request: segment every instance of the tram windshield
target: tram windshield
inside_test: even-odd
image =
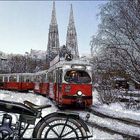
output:
[[[89,75],[86,71],[78,70],[70,70],[68,71],[67,71],[64,78],[66,82],[75,83],[90,83],[91,81],[91,79]]]

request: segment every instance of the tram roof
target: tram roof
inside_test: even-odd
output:
[[[0,74],[0,76],[15,76],[17,75],[20,76],[18,75],[23,76],[33,76],[35,74],[33,73],[8,73],[6,74]]]
[[[34,74],[37,75],[48,73],[46,72],[49,70],[42,70],[44,71],[39,71]]]
[[[54,65],[50,67],[48,71],[50,71],[59,67],[62,67],[66,65],[80,65],[91,66],[91,63],[89,61],[81,60],[74,60],[70,61],[62,60],[60,61]]]

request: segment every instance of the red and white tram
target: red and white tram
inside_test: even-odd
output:
[[[34,88],[34,81],[33,83],[34,74],[30,73],[13,73],[11,74],[0,74],[0,89],[11,90],[24,91],[33,90]]]
[[[92,105],[92,68],[90,64],[84,61],[75,60],[69,61],[67,61],[63,60],[50,67],[50,68],[47,73],[47,80],[49,83],[49,95],[47,95],[58,103],[56,104],[63,105],[73,105],[88,106]]]

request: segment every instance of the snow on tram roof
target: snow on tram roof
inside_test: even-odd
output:
[[[91,66],[91,63],[88,61],[76,59],[71,61],[62,60],[50,67],[48,71],[50,71],[58,67],[62,67],[66,65],[80,65]]]
[[[24,76],[33,76],[35,74],[33,73],[8,73],[6,74],[0,74],[0,76],[14,76],[18,75],[19,77],[19,75]]]
[[[48,70],[41,70],[43,71],[39,71],[33,74],[37,75],[43,74],[47,73]]]
[[[77,60],[67,61],[60,61],[60,63],[66,64],[70,64],[70,65],[74,64],[85,65],[91,65],[89,61],[81,60],[79,60],[75,59]]]

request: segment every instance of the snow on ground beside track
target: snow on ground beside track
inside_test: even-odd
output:
[[[127,118],[133,120],[140,121],[140,110],[130,110],[125,108],[123,104],[117,103],[113,103],[109,105],[101,105],[98,101],[98,93],[95,89],[93,92],[93,107],[92,107],[93,109],[98,111],[104,114],[120,118]],[[113,130],[118,130],[120,132],[128,133],[133,135],[133,133],[136,137],[136,135],[140,137],[140,128],[132,126],[125,124],[119,123],[116,121],[112,120],[112,121],[109,119],[103,119],[99,117],[93,116],[91,115],[90,121],[94,121],[93,122],[101,125],[102,126],[107,126],[107,127],[112,129]]]
[[[125,134],[130,134],[131,136],[135,136],[140,138],[140,128],[138,127],[133,126],[126,124],[123,123],[116,120],[111,120],[113,119],[99,117],[92,114],[90,114],[89,122],[93,122],[91,123],[96,124],[102,127],[107,128],[108,128],[117,132],[119,132]],[[81,112],[80,111],[80,116],[84,118],[85,117],[85,113]],[[119,139],[121,138],[116,138]]]
[[[42,113],[43,113],[43,116],[56,111],[57,109],[48,99],[42,96],[31,93],[20,93],[16,92],[8,91],[1,90],[0,93],[0,100],[6,100],[10,101],[19,102],[23,103],[25,99],[39,105],[46,104],[50,104],[53,106],[50,108],[44,109]],[[100,125],[101,126],[106,126],[109,128],[114,129],[112,130],[117,130],[121,132],[123,131],[125,133],[134,133],[135,135],[140,134],[140,128],[132,127],[128,125],[121,125],[123,124],[116,122],[118,121],[112,121],[108,119],[106,119],[106,120],[100,117],[97,117],[91,114],[90,121]],[[98,129],[93,127],[92,129],[93,133],[93,138],[92,136],[91,140],[98,139],[123,139],[123,137],[119,135],[115,134],[113,135],[109,133],[107,133]],[[108,109],[110,109],[109,112],[110,113],[114,114],[114,110],[115,111],[115,115],[119,113],[116,113],[116,111],[118,111],[122,110],[119,114],[124,113],[124,109],[122,106],[118,106],[118,104],[115,104],[110,106],[104,105],[102,106],[97,106],[102,110],[100,111],[108,113]],[[98,98],[98,94],[96,90],[94,91],[93,92],[93,105],[96,104],[96,105],[98,104],[99,105]],[[26,137],[32,136],[31,135],[31,131],[29,131],[26,133]],[[80,115],[81,116],[85,117],[85,113],[78,112]],[[130,111],[131,113],[133,112],[131,111]],[[128,111],[127,113],[129,113]],[[103,108],[100,108],[101,107]],[[136,115],[136,112],[135,113]]]
[[[98,101],[99,96],[97,90],[95,88],[92,93],[93,99],[92,97],[92,101],[93,105],[98,104],[100,104],[99,99]]]
[[[19,102],[23,103],[25,99],[26,100],[27,100],[39,105],[45,104],[48,103],[46,104],[51,104],[52,106],[51,108],[43,109],[43,116],[56,111],[57,109],[48,99],[42,96],[31,93],[23,93],[8,91],[0,90],[0,100],[5,100],[10,101]],[[112,134],[105,132],[93,127],[94,128],[90,128],[90,132],[93,132],[93,137],[89,140],[110,140],[123,139],[123,137],[119,135],[115,134]],[[26,132],[25,137],[29,138],[30,136],[31,138],[32,130],[30,130]],[[98,118],[95,118],[94,122],[95,121],[99,122],[102,121]],[[83,115],[79,112],[77,112],[81,115],[79,116]],[[93,117],[92,120],[94,117],[93,115]]]
[[[117,134],[113,134],[107,133],[104,131],[98,130],[100,129],[93,128],[93,137],[88,139],[91,140],[123,140],[123,137]]]
[[[117,118],[121,118],[130,119],[136,121],[140,121],[140,110],[132,110],[126,109],[121,105],[117,103],[112,103],[111,105],[95,106],[92,107],[93,109],[106,115],[112,116]]]
[[[124,104],[122,103],[112,103],[109,105],[103,104],[103,105],[99,103],[98,98],[98,93],[95,89],[93,92],[93,107],[92,107],[93,109],[103,113],[107,115],[113,116],[119,118],[126,118],[138,121],[140,121],[140,110],[134,110],[126,109]]]

